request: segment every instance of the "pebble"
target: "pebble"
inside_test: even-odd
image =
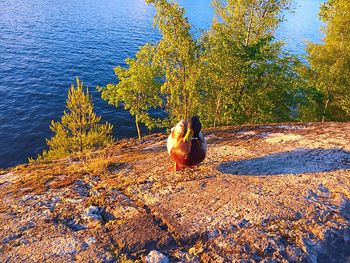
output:
[[[102,221],[101,213],[99,207],[95,206],[92,206],[88,207],[85,211],[84,218],[88,219],[92,219]]]
[[[90,245],[97,242],[97,239],[94,237],[90,237],[86,239],[85,242],[89,245]]]
[[[146,262],[149,263],[169,263],[169,259],[164,255],[158,251],[156,250],[152,250],[146,257]]]

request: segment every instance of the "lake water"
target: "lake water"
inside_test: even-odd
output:
[[[68,89],[75,80],[75,76],[79,76],[90,89],[94,100],[96,113],[114,125],[114,133],[117,138],[136,136],[133,120],[127,112],[109,105],[100,99],[94,87],[116,81],[113,68],[118,65],[122,65],[125,58],[134,55],[139,46],[147,42],[156,42],[159,38],[159,34],[152,26],[154,10],[145,4],[143,0],[87,0],[83,1],[69,0],[52,1],[36,0],[0,0],[0,167],[6,167],[27,161],[28,156],[36,156],[45,146],[45,139],[52,135],[48,127],[52,119],[58,120],[63,112]],[[321,24],[317,15],[322,0],[298,0],[295,4],[296,9],[294,14],[286,14],[287,21],[282,24],[277,33],[278,37],[286,40],[286,49],[297,54],[304,54],[305,40],[319,42],[321,37],[319,30]],[[210,0],[178,0],[187,9],[186,13],[196,32],[210,27],[213,11],[210,5]]]

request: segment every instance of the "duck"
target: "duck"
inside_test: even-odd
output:
[[[199,164],[205,159],[207,152],[207,142],[201,130],[202,124],[197,116],[193,116],[189,118],[178,122],[176,126],[171,129],[171,133],[168,137],[167,143],[167,147],[168,153],[172,160],[174,161],[175,165],[168,168],[176,171],[182,170],[187,167],[195,166]]]

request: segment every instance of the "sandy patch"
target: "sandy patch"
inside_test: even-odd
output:
[[[267,142],[273,144],[280,143],[284,143],[288,142],[297,141],[301,139],[302,139],[302,137],[301,135],[291,134],[278,133],[274,133],[270,135],[264,140]]]

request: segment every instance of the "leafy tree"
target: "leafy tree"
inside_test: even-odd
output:
[[[324,42],[320,44],[310,43],[307,48],[310,71],[306,76],[308,78],[311,89],[315,89],[323,94],[322,102],[320,106],[319,112],[321,112],[321,120],[339,120],[341,121],[350,120],[350,25],[350,2],[346,0],[330,0],[321,7],[320,17],[326,24],[324,31],[325,35]]]
[[[119,80],[119,84],[109,84],[104,88],[97,87],[100,92],[101,90],[102,98],[117,107],[119,107],[123,103],[124,109],[129,110],[130,114],[135,117],[135,122],[138,134],[139,141],[142,142],[140,123],[144,123],[146,127],[150,129],[155,127],[157,123],[149,114],[150,109],[160,107],[162,106],[162,99],[159,93],[160,87],[160,83],[158,78],[160,74],[157,66],[152,63],[155,49],[152,45],[147,44],[142,47],[136,55],[136,59],[126,59],[127,69],[120,67],[115,67],[115,72]]]
[[[211,126],[237,124],[248,122],[253,123],[286,121],[292,118],[291,110],[296,102],[294,96],[299,85],[299,76],[295,70],[299,63],[298,58],[282,52],[283,42],[274,40],[274,31],[282,20],[281,12],[289,8],[289,0],[235,0],[219,1],[215,0],[213,4],[216,15],[211,28],[201,39],[203,50],[201,57],[201,81],[204,90],[200,93],[203,101],[208,103],[201,103],[202,108],[198,109],[200,116],[207,121],[206,125]]]
[[[304,84],[303,88],[299,89],[298,94],[297,116],[295,116],[297,121],[306,122],[316,122],[322,119],[322,117],[324,114],[323,108],[324,108],[325,95],[319,90],[313,87],[308,87],[309,84],[305,76],[307,76],[310,71],[307,65],[303,65],[301,68],[301,73],[304,76],[303,81]]]
[[[105,146],[113,141],[112,135],[112,126],[108,123],[100,124],[101,117],[97,116],[93,111],[93,106],[92,99],[88,91],[84,92],[83,83],[76,77],[76,88],[73,83],[68,93],[68,98],[66,104],[67,111],[65,111],[60,122],[51,121],[50,129],[56,134],[52,138],[47,140],[47,145],[50,147],[48,151],[44,150],[43,154],[38,156],[38,160],[50,160],[66,156],[72,154],[81,153],[101,147]]]
[[[156,46],[156,54],[154,62],[163,70],[163,84],[160,91],[165,95],[166,105],[166,109],[169,114],[170,125],[180,120],[186,118],[194,113],[196,101],[199,98],[196,83],[198,71],[196,65],[198,58],[198,46],[196,42],[193,38],[190,31],[191,27],[189,21],[184,15],[184,9],[177,4],[166,0],[146,0],[146,2],[154,5],[156,9],[156,13],[154,21],[154,25],[159,27],[162,37]]]

